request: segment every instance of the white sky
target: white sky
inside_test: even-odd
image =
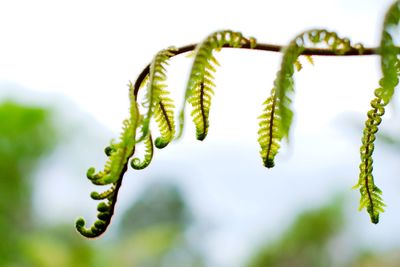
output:
[[[337,31],[343,36],[351,37],[355,41],[374,46],[378,44],[382,17],[390,1],[373,0],[343,1],[236,1],[124,1],[0,1],[0,80],[16,83],[32,90],[59,92],[69,97],[85,110],[93,114],[102,123],[110,127],[115,131],[119,131],[120,121],[127,116],[127,80],[134,81],[137,75],[157,51],[171,45],[179,46],[200,41],[211,32],[221,29],[230,29],[241,31],[246,35],[256,37],[262,42],[285,44],[298,33],[311,28],[322,27]],[[259,53],[243,64],[231,67],[247,79],[255,79],[251,72],[259,67],[267,78],[269,83],[255,87],[268,92],[277,69],[279,58],[271,61],[267,56],[263,61],[257,59],[265,56]],[[180,75],[178,80],[186,80],[187,69],[176,69],[175,75]],[[371,70],[377,67],[372,65]]]
[[[392,1],[384,0],[355,0],[325,1],[317,0],[255,1],[218,1],[214,0],[194,1],[36,1],[0,0],[0,83],[11,83],[38,92],[58,93],[73,100],[82,109],[94,116],[96,120],[116,133],[120,130],[122,119],[128,116],[127,82],[134,79],[158,50],[173,45],[180,46],[200,41],[211,32],[222,29],[237,30],[248,36],[255,36],[260,42],[285,44],[298,33],[311,28],[326,28],[369,46],[378,46],[384,12]],[[195,199],[203,198],[202,189],[210,196],[205,202],[216,206],[209,210],[205,206],[197,207],[210,217],[226,218],[233,213],[236,220],[218,233],[210,243],[219,245],[227,251],[216,250],[215,261],[232,267],[232,251],[243,249],[233,238],[255,239],[266,224],[271,228],[278,226],[281,218],[256,217],[265,207],[261,206],[248,208],[255,201],[265,201],[265,188],[271,185],[268,179],[260,182],[252,176],[261,177],[267,172],[263,169],[255,169],[260,163],[256,141],[257,117],[262,108],[261,104],[268,95],[280,62],[280,54],[251,51],[228,51],[218,54],[222,67],[218,69],[216,93],[211,111],[211,126],[207,143],[181,146],[160,152],[153,169],[144,175],[161,174],[166,165],[174,173],[192,181],[192,193]],[[303,162],[310,163],[319,172],[315,166],[321,158],[327,158],[327,165],[340,166],[340,174],[349,178],[338,183],[349,188],[354,184],[357,176],[359,136],[351,140],[344,138],[337,127],[344,127],[346,121],[339,115],[354,112],[361,115],[366,111],[380,75],[378,57],[358,58],[315,58],[315,66],[307,65],[296,77],[296,94],[295,98],[296,118],[294,146],[283,154],[283,168],[271,171],[271,176],[284,177],[310,175],[310,168]],[[216,174],[209,176],[198,167],[188,164],[186,171],[172,164],[182,159],[183,152],[193,148],[193,156],[212,161],[203,154],[219,147],[228,151],[232,157],[223,162],[207,162]],[[182,91],[186,81],[191,59],[181,56],[172,60],[169,72],[171,85],[179,102],[182,98]],[[335,182],[327,180],[315,186],[323,189],[314,196],[304,195],[300,192],[294,192],[310,203],[331,189]],[[248,190],[247,198],[225,210],[241,193]],[[286,187],[276,179],[272,185],[277,188],[276,198]],[[277,213],[293,212],[296,199]],[[125,183],[134,187],[145,181],[143,177]],[[233,171],[227,170],[236,159],[235,165],[245,166]],[[193,131],[187,131],[188,142],[194,142]],[[321,137],[312,148],[308,142],[317,136]],[[238,120],[243,128],[238,130],[232,122]],[[122,193],[121,200],[126,199],[132,190],[127,189],[128,193]],[[301,182],[291,180],[292,185],[302,187]],[[249,150],[257,161],[252,165],[253,156],[247,156]],[[213,157],[220,157],[219,152],[212,151]],[[368,218],[362,214],[360,219],[365,223]],[[394,224],[395,216],[385,222]],[[254,229],[245,229],[252,222]],[[377,229],[371,236],[380,236]],[[227,175],[232,175],[232,181],[228,186],[229,180]],[[213,200],[223,202],[219,207]],[[194,167],[197,174],[190,176]],[[246,166],[255,170],[249,173]],[[384,216],[397,213],[393,210]],[[90,201],[86,194],[83,201]]]

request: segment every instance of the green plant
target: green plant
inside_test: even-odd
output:
[[[151,163],[154,145],[158,148],[164,148],[175,138],[180,138],[184,125],[186,102],[192,106],[191,114],[196,128],[197,139],[202,141],[206,138],[209,126],[209,114],[215,87],[213,75],[219,64],[213,54],[226,47],[281,52],[283,56],[281,68],[278,72],[270,95],[264,103],[265,107],[260,117],[259,141],[261,149],[260,153],[265,167],[270,168],[274,166],[274,159],[279,150],[282,139],[288,140],[293,114],[291,104],[294,92],[294,83],[293,76],[296,70],[301,70],[299,56],[346,56],[379,54],[381,58],[381,65],[383,76],[379,83],[380,87],[375,90],[375,97],[372,101],[362,138],[360,173],[359,180],[355,188],[359,188],[361,194],[360,209],[366,208],[373,223],[378,223],[380,213],[384,211],[380,188],[375,185],[372,173],[372,158],[375,136],[386,106],[390,101],[398,83],[399,65],[399,49],[394,43],[395,34],[400,18],[400,1],[396,1],[388,10],[384,23],[380,48],[365,48],[360,44],[351,44],[349,39],[339,37],[336,33],[321,29],[317,29],[304,32],[295,37],[286,47],[257,43],[254,38],[244,36],[240,33],[226,30],[213,33],[200,43],[179,48],[168,48],[157,53],[152,62],[142,71],[134,84],[129,83],[130,118],[123,122],[124,127],[118,143],[111,143],[105,150],[108,157],[104,170],[96,173],[93,167],[87,171],[87,176],[94,185],[111,185],[110,189],[102,193],[92,192],[91,197],[96,200],[106,200],[98,205],[98,219],[91,228],[85,228],[85,222],[81,217],[76,223],[77,230],[86,237],[96,237],[105,232],[113,215],[119,189],[130,158],[134,155],[136,143],[144,142],[146,147],[144,159],[133,158],[130,165],[135,169],[143,169]],[[194,50],[194,59],[184,97],[183,106],[179,115],[179,134],[175,132],[174,101],[168,97],[166,68],[171,57]],[[161,136],[153,141],[150,129],[152,119],[156,120]],[[137,93],[146,89],[146,101],[139,106]]]

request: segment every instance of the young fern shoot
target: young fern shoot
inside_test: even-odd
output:
[[[400,66],[398,56],[398,49],[394,43],[394,29],[398,29],[400,18],[400,4],[397,2],[390,7],[390,8],[385,18],[381,40],[380,53],[381,51],[381,67],[383,76],[379,83],[380,87],[375,90],[375,97],[371,102],[372,109],[367,113],[367,119],[363,133],[362,144],[360,151],[361,162],[360,167],[360,173],[358,182],[354,187],[360,190],[361,197],[359,209],[365,208],[371,217],[371,222],[375,224],[379,222],[379,214],[384,211],[384,204],[381,196],[382,192],[375,184],[372,172],[373,168],[373,161],[372,156],[374,149],[374,143],[379,126],[382,120],[381,118],[385,112],[385,107],[390,101],[394,93],[395,88],[398,84],[398,79]]]
[[[209,113],[211,104],[211,100],[215,86],[213,73],[216,73],[216,68],[219,64],[213,53],[216,51],[220,51],[225,45],[234,48],[239,48],[245,45],[250,45],[252,48],[255,44],[255,38],[244,38],[241,33],[226,30],[226,31],[215,32],[207,37],[203,42],[196,46],[194,53],[194,60],[189,77],[186,89],[184,104],[180,113],[180,130],[179,137],[182,135],[184,122],[185,103],[187,102],[191,104],[193,108],[192,113],[193,121],[196,127],[197,140],[204,140],[207,135],[209,126]]]
[[[302,33],[293,39],[286,48],[282,51],[283,55],[280,72],[278,71],[271,94],[264,103],[265,109],[260,117],[259,130],[258,132],[259,136],[258,140],[261,148],[260,152],[264,165],[268,168],[273,167],[275,157],[280,147],[280,143],[283,138],[289,139],[289,133],[293,117],[293,112],[291,107],[292,99],[294,92],[294,75],[295,69],[300,70],[302,66],[299,61],[299,58],[305,50],[307,44],[315,45],[324,44],[334,53],[341,55],[351,50],[362,51],[363,47],[359,45],[352,47],[349,40],[345,38],[340,38],[336,33],[327,31],[322,29],[316,29],[308,31]],[[311,63],[313,63],[312,59],[308,58]]]
[[[312,55],[346,56],[351,55],[381,55],[381,65],[383,76],[379,83],[380,87],[375,90],[375,97],[371,103],[372,109],[368,112],[362,139],[360,173],[357,185],[361,194],[360,209],[366,208],[373,223],[378,223],[380,213],[384,211],[384,204],[381,197],[381,190],[375,185],[372,173],[372,157],[377,130],[385,111],[384,107],[390,102],[399,81],[400,63],[398,56],[400,50],[394,43],[400,19],[400,0],[392,5],[385,18],[380,48],[364,48],[361,44],[351,45],[349,39],[339,37],[336,33],[321,29],[306,31],[297,36],[284,48],[274,45],[256,43],[255,38],[246,38],[241,33],[228,30],[216,32],[210,35],[202,43],[176,48],[168,48],[157,53],[150,64],[143,70],[134,84],[129,83],[130,118],[123,122],[123,129],[118,142],[113,142],[105,150],[108,159],[103,170],[97,173],[93,167],[88,170],[87,177],[95,185],[110,185],[109,189],[101,193],[91,192],[91,199],[102,200],[97,208],[98,213],[96,222],[90,228],[86,228],[84,218],[77,219],[76,226],[79,233],[90,238],[96,237],[105,232],[113,216],[119,190],[130,159],[134,156],[130,164],[133,169],[140,170],[148,167],[154,156],[154,147],[164,148],[175,138],[179,138],[183,132],[186,102],[192,106],[191,115],[196,128],[197,140],[204,140],[208,134],[211,99],[215,89],[214,74],[219,65],[214,53],[226,47],[281,52],[283,53],[281,67],[277,74],[270,95],[264,102],[264,108],[259,121],[258,141],[261,148],[260,154],[264,165],[268,168],[274,167],[274,161],[284,137],[288,140],[293,117],[292,105],[294,90],[294,72],[302,69],[299,57],[304,54],[313,65]],[[169,96],[166,83],[168,62],[174,56],[194,50],[194,58],[186,88],[182,108],[179,114],[179,132],[176,136],[175,124],[174,103]],[[153,140],[150,126],[153,118],[156,122],[161,136]],[[136,145],[143,142],[145,148],[143,160],[134,155]],[[138,93],[146,87],[145,100],[142,106],[143,112],[139,109]]]

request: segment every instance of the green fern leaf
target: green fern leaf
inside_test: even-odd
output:
[[[394,42],[397,35],[393,36],[394,29],[398,28],[400,20],[400,2],[398,1],[391,6],[385,18],[381,40],[380,52],[381,54],[381,67],[383,76],[379,83],[381,87],[375,90],[375,97],[371,102],[372,109],[367,114],[368,118],[365,124],[360,151],[361,160],[359,180],[355,188],[359,188],[361,196],[360,203],[360,210],[365,208],[369,214],[372,222],[376,224],[379,222],[379,214],[384,211],[383,207],[385,206],[381,196],[383,192],[374,184],[374,177],[372,173],[373,167],[373,161],[372,156],[374,149],[374,143],[378,129],[385,111],[385,107],[390,101],[394,93],[395,88],[398,84],[399,68],[398,50]]]
[[[352,47],[349,40],[346,38],[339,38],[336,33],[323,30],[312,30],[302,33],[293,39],[290,43],[283,51],[283,56],[280,70],[278,73],[274,84],[277,96],[280,101],[279,104],[281,119],[282,132],[284,137],[288,138],[293,116],[293,111],[291,110],[292,96],[294,92],[294,81],[293,77],[294,73],[294,68],[298,63],[298,59],[304,50],[307,44],[316,45],[324,44],[338,54],[343,54],[351,49],[362,49],[359,47]]]
[[[274,159],[280,147],[280,141],[282,138],[281,133],[279,130],[280,119],[279,110],[279,104],[275,94],[275,90],[272,89],[270,97],[264,102],[265,108],[263,114],[259,117],[260,121],[259,124],[260,128],[258,132],[259,136],[258,141],[261,147],[260,153],[265,167],[270,168],[274,167]]]
[[[375,224],[379,222],[379,214],[384,211],[383,207],[385,206],[381,197],[382,192],[375,184],[372,172],[373,168],[373,161],[372,156],[374,149],[374,142],[376,138],[376,134],[378,131],[378,127],[382,120],[381,117],[385,114],[384,105],[385,105],[380,95],[381,88],[378,88],[375,92],[375,97],[371,104],[372,108],[368,113],[368,118],[365,124],[365,127],[363,132],[362,143],[360,150],[361,161],[360,168],[359,180],[355,188],[359,188],[361,196],[360,205],[359,210],[366,208],[368,213],[370,214],[371,220]]]
[[[129,93],[131,105],[130,112],[131,118],[123,122],[124,126],[121,134],[119,143],[111,143],[111,145],[105,149],[108,158],[103,171],[96,173],[94,168],[90,168],[87,173],[87,176],[94,185],[101,185],[112,184],[112,187],[108,190],[101,193],[93,192],[91,193],[91,197],[96,200],[106,199],[106,202],[101,202],[98,206],[98,212],[97,219],[90,228],[85,228],[85,221],[83,218],[79,218],[76,222],[76,228],[78,232],[84,236],[91,238],[96,237],[104,233],[111,221],[117,199],[119,189],[122,182],[122,177],[126,170],[129,158],[133,155],[135,147],[136,133],[140,120],[140,116],[135,96],[133,93],[134,87],[130,82],[129,87]]]
[[[174,138],[175,132],[174,112],[173,111],[174,107],[173,100],[168,97],[169,93],[166,89],[167,86],[165,82],[167,78],[166,71],[166,66],[168,65],[168,61],[174,54],[175,48],[168,48],[157,53],[150,66],[149,75],[149,80],[147,88],[146,102],[144,104],[148,108],[142,124],[142,137],[137,141],[141,141],[148,136],[150,121],[153,116],[157,122],[161,135],[162,136],[156,139],[155,144],[157,148],[163,148]]]
[[[211,99],[214,92],[215,85],[214,80],[214,73],[216,72],[216,68],[219,64],[213,53],[215,51],[219,51],[223,46],[236,47],[241,47],[244,45],[248,45],[251,47],[255,47],[255,38],[244,38],[241,33],[230,31],[219,31],[210,35],[201,43],[195,48],[194,59],[186,89],[184,104],[180,113],[180,132],[178,135],[178,139],[183,132],[185,103],[187,102],[191,104],[193,108],[191,113],[196,129],[197,140],[204,140],[208,132],[209,124],[209,113],[211,105]]]
[[[140,170],[145,168],[150,164],[153,157],[153,151],[154,151],[153,147],[153,143],[151,135],[149,133],[145,140],[145,148],[146,146],[144,159],[142,162],[139,158],[135,158],[131,160],[131,166],[133,169]]]

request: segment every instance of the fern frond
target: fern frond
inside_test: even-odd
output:
[[[372,156],[374,149],[374,143],[378,129],[385,111],[385,107],[390,101],[394,93],[395,88],[398,84],[399,69],[400,65],[397,53],[397,48],[394,43],[394,39],[398,37],[393,35],[394,29],[398,28],[400,20],[400,2],[398,1],[391,6],[385,18],[381,40],[380,53],[381,51],[381,67],[383,76],[379,83],[381,87],[375,90],[375,97],[371,102],[372,109],[367,113],[368,118],[365,124],[360,151],[361,160],[359,180],[355,188],[359,188],[361,196],[359,210],[365,208],[370,216],[372,223],[379,223],[379,214],[384,211],[384,203],[381,196],[383,192],[374,184],[374,177],[372,173],[373,167],[373,160]]]
[[[115,206],[117,199],[119,189],[121,185],[121,179],[110,188],[110,189],[100,194],[96,192],[92,192],[91,197],[96,200],[107,199],[107,202],[100,202],[97,207],[98,214],[97,215],[97,219],[90,228],[85,228],[85,221],[83,218],[79,218],[76,222],[75,226],[78,232],[82,235],[89,238],[94,238],[99,236],[105,232],[111,221],[112,216],[114,212]]]
[[[270,168],[274,167],[274,159],[280,147],[280,142],[282,138],[281,133],[279,130],[280,119],[279,110],[279,105],[278,100],[275,95],[275,89],[271,89],[271,96],[264,102],[265,108],[262,115],[259,117],[260,121],[259,124],[260,128],[258,132],[259,136],[258,141],[261,147],[260,153],[265,167]]]
[[[103,171],[96,173],[94,168],[90,168],[87,173],[87,176],[94,185],[101,185],[112,184],[112,187],[108,190],[102,193],[94,192],[91,193],[91,197],[96,200],[107,199],[107,202],[101,202],[98,206],[98,220],[89,228],[85,228],[85,222],[83,218],[78,219],[76,222],[76,228],[78,232],[87,237],[93,238],[102,234],[107,228],[111,221],[117,199],[119,189],[122,182],[122,178],[127,168],[128,161],[134,152],[135,147],[136,133],[140,119],[140,116],[135,96],[133,93],[133,86],[130,82],[129,89],[131,106],[130,111],[131,116],[129,120],[124,120],[123,124],[124,126],[118,143],[111,143],[111,145],[105,149],[106,154],[108,158]]]
[[[383,76],[380,81],[380,85],[382,89],[381,94],[382,99],[385,104],[389,103],[394,93],[395,88],[399,82],[398,74],[399,76],[399,66],[398,49],[395,44],[395,39],[399,39],[397,34],[399,26],[400,20],[400,2],[396,1],[390,8],[385,17],[381,39],[380,47],[381,59],[381,68]]]
[[[291,108],[292,98],[294,91],[294,81],[293,77],[295,70],[300,71],[302,67],[299,58],[302,53],[305,49],[305,45],[309,43],[313,45],[317,45],[323,43],[338,54],[344,53],[350,49],[356,49],[351,46],[349,40],[340,38],[335,33],[324,30],[312,30],[303,33],[294,38],[290,43],[283,51],[283,55],[280,72],[278,71],[270,97],[264,102],[265,108],[262,115],[258,118],[262,119],[259,124],[260,128],[258,133],[260,138],[258,140],[261,147],[261,156],[265,166],[269,168],[274,167],[274,159],[280,147],[280,143],[283,138],[288,138],[293,117],[293,112]],[[311,58],[307,57],[310,62],[313,63]]]
[[[150,164],[153,157],[153,151],[154,153],[153,144],[152,138],[150,133],[149,133],[144,142],[145,144],[145,155],[143,160],[142,162],[139,158],[135,158],[131,160],[131,166],[133,169],[140,170],[145,168]]]
[[[376,134],[378,131],[378,127],[382,120],[381,118],[385,112],[384,108],[385,104],[381,97],[381,88],[378,88],[375,92],[375,97],[371,102],[372,109],[367,114],[368,116],[363,133],[362,141],[362,145],[360,149],[361,163],[359,168],[360,168],[359,180],[357,184],[354,188],[359,188],[361,196],[359,210],[366,208],[368,213],[370,214],[371,220],[375,224],[379,222],[379,213],[384,211],[383,207],[385,206],[381,197],[382,192],[375,184],[372,172],[373,168],[373,161],[372,156],[374,149],[374,142],[376,138]]]
[[[194,59],[186,89],[184,104],[180,113],[180,131],[177,138],[179,138],[183,132],[185,103],[187,102],[191,104],[193,109],[191,113],[196,129],[197,140],[204,140],[208,132],[209,124],[209,114],[211,103],[211,99],[214,92],[215,85],[214,80],[214,73],[216,72],[216,68],[219,64],[213,53],[215,51],[219,51],[223,46],[237,47],[241,47],[244,45],[250,45],[250,47],[255,47],[256,43],[254,38],[244,38],[241,33],[230,31],[219,31],[208,36],[203,42],[196,46]]]
[[[308,44],[316,46],[315,45],[323,44],[338,54],[343,54],[352,49],[362,49],[359,47],[352,47],[349,40],[346,38],[340,38],[336,33],[323,30],[312,30],[302,33],[293,39],[287,47],[282,51],[283,55],[280,72],[278,72],[274,84],[277,97],[279,100],[279,106],[281,118],[281,124],[283,136],[284,137],[288,138],[293,116],[293,112],[291,108],[292,99],[292,95],[294,92],[294,81],[293,77],[294,73],[294,68],[298,63],[298,59]]]
[[[147,112],[143,120],[142,127],[142,135],[139,139],[138,142],[143,140],[148,135],[151,118],[154,116],[157,122],[162,137],[157,138],[155,143],[156,147],[161,148],[165,147],[174,137],[175,133],[174,113],[173,111],[174,107],[173,100],[168,97],[169,92],[166,89],[166,81],[167,77],[166,72],[166,67],[168,64],[168,60],[174,55],[173,53],[176,49],[172,47],[158,52],[151,63],[149,73],[149,80],[147,88],[146,100],[144,104],[147,108]]]

